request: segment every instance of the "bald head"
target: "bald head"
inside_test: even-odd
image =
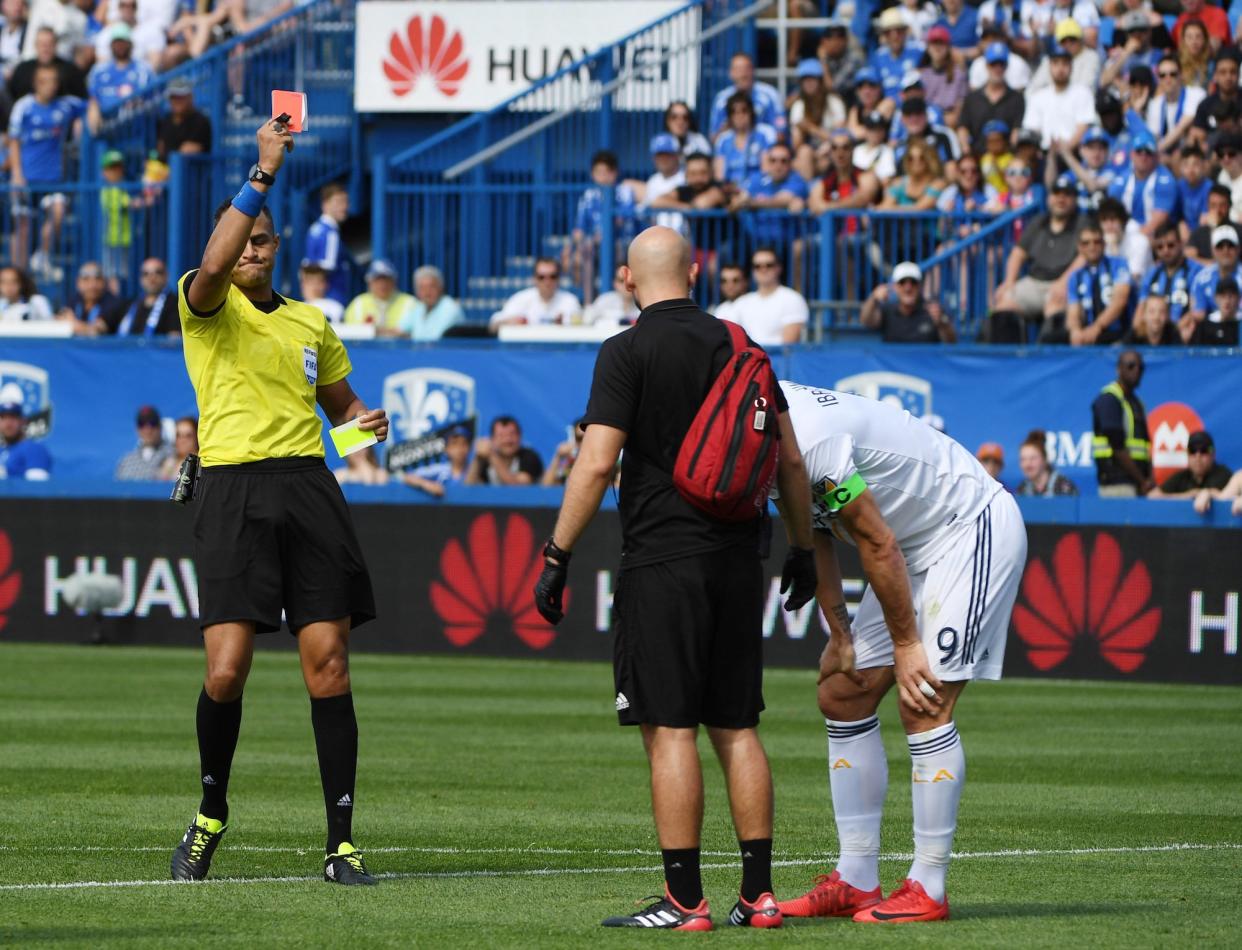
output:
[[[645,307],[660,301],[686,297],[698,276],[697,266],[692,261],[692,253],[690,245],[679,232],[667,227],[657,226],[646,229],[633,240],[629,247],[625,278],[627,287]]]

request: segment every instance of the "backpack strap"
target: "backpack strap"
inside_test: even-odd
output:
[[[748,338],[743,328],[738,324],[732,321],[722,318],[720,322],[724,323],[729,336],[735,354],[749,347],[750,343]]]

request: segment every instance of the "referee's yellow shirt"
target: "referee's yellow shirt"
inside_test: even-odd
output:
[[[213,314],[195,313],[184,293],[196,270],[183,275],[178,286],[178,305],[187,371],[196,392],[200,418],[198,431],[201,461],[205,467],[252,462],[272,458],[324,455],[322,424],[316,410],[316,388],[344,379],[352,368],[345,348],[318,308],[274,294],[274,307],[269,313],[254,304],[231,283],[225,300]]]

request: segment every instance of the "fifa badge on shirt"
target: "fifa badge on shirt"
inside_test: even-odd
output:
[[[310,386],[315,386],[317,381],[317,350],[312,347],[303,347],[304,361],[304,370],[307,382]]]

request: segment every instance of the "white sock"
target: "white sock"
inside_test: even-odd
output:
[[[878,872],[881,821],[888,780],[887,763],[881,737],[878,718],[874,715],[865,720],[854,722],[827,720],[829,780],[841,852],[836,869],[847,883],[862,890],[869,891],[879,887]]]
[[[944,901],[945,882],[956,825],[959,804],[966,773],[965,755],[954,722],[932,730],[907,737],[913,766],[912,779],[914,846],[915,859],[907,876],[922,885],[928,896],[937,901]]]

